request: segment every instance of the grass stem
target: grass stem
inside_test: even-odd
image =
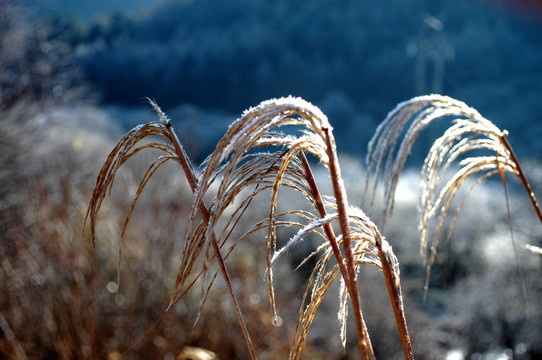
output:
[[[226,266],[214,233],[212,232],[211,244],[216,257],[225,282],[231,297],[240,326],[241,327],[246,345],[252,359],[256,359],[255,352],[251,338],[245,323],[241,309],[234,291],[231,282]],[[168,130],[174,147],[182,168],[193,193],[195,193],[197,189],[197,180],[190,162],[170,122],[165,123]],[[198,205],[201,216],[204,222],[208,224],[210,216],[208,210],[202,200]]]
[[[526,315],[528,318],[529,314],[529,309],[527,293],[524,276],[520,266],[520,264],[514,233],[512,223],[512,219],[509,199],[506,180],[505,175],[500,165],[499,160],[498,152],[496,155],[496,163],[503,186],[504,193],[505,197],[508,221],[512,245],[514,252],[515,259],[518,272],[520,279],[525,303]],[[518,162],[515,163],[519,166]]]
[[[343,241],[343,246],[345,251],[346,265],[348,276],[345,280],[351,299],[354,312],[360,352],[362,359],[375,359],[372,347],[363,317],[362,312],[358,286],[351,239],[347,208],[347,197],[340,171],[336,149],[334,142],[330,133],[331,128],[324,128],[326,145],[332,184],[336,200],[340,225]]]
[[[400,280],[395,281],[394,273],[391,268],[390,261],[383,250],[381,237],[377,235],[376,245],[388,291],[390,300],[391,302],[402,343],[405,359],[412,360],[414,359],[413,351],[409,333],[408,330],[401,294],[400,286],[398,282]]]
[[[312,192],[316,202],[316,206],[320,216],[322,218],[326,217],[327,215],[320,192],[316,183],[312,170],[308,161],[305,154],[301,152],[300,158],[305,171],[306,177],[310,188]],[[348,284],[348,273],[345,267],[344,263],[344,259],[336,239],[336,237],[332,227],[330,223],[326,223],[323,227],[326,235],[329,241],[335,256],[338,263],[339,268],[344,279]]]
[[[509,151],[510,157],[516,166],[518,172],[518,176],[522,182],[526,190],[534,208],[537,215],[542,224],[542,213],[539,206],[535,195],[520,165],[519,161],[514,152],[507,138],[508,134],[509,133],[505,132],[500,138],[500,140],[505,147]]]

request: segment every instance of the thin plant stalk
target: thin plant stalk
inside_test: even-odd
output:
[[[400,289],[394,280],[392,273],[390,262],[383,251],[381,238],[379,237],[376,242],[376,246],[378,249],[378,253],[381,263],[391,303],[393,308],[405,355],[405,359],[413,360],[414,358],[412,346],[407,326],[404,309],[400,295]],[[316,201],[316,206],[320,216],[323,218],[327,215],[322,199],[311,169],[305,154],[301,151],[300,158],[306,174],[308,183]],[[323,227],[325,233],[330,243],[331,247],[338,262],[339,268],[346,283],[350,283],[347,271],[344,265],[342,254],[336,240],[336,238],[330,223],[326,223]]]
[[[513,249],[517,268],[520,279],[521,284],[525,303],[525,307],[527,318],[529,315],[529,310],[527,292],[524,278],[523,273],[521,269],[519,259],[512,223],[512,219],[510,207],[510,203],[508,193],[507,185],[505,175],[499,163],[499,157],[497,152],[496,161],[497,167],[503,186],[505,197],[507,212],[508,221],[511,239]],[[526,183],[528,186],[528,182],[525,182]],[[533,197],[534,199],[534,192]],[[536,201],[536,199],[533,200]]]
[[[387,287],[390,300],[393,308],[397,326],[399,331],[402,343],[405,359],[414,360],[413,350],[407,326],[406,318],[402,301],[400,286],[394,279],[390,261],[386,255],[388,253],[383,250],[382,238],[378,236],[375,241],[383,272]]]
[[[251,338],[243,318],[243,314],[232,286],[230,278],[215,235],[213,231],[211,241],[212,247],[216,257],[225,282],[231,297],[240,326],[249,352],[252,359],[256,359],[255,352]],[[166,125],[166,126],[170,134],[176,152],[186,177],[193,193],[197,192],[197,180],[194,174],[193,169],[183,148],[169,120]],[[202,200],[199,204],[199,210],[203,220],[205,223],[209,223],[209,212]]]
[[[317,209],[321,218],[325,218],[327,215],[320,192],[317,186],[312,170],[304,152],[300,152],[300,158],[305,171],[308,183],[315,199]],[[323,227],[325,233],[330,243],[332,249],[337,260],[338,265],[345,282],[349,283],[348,274],[344,264],[344,259],[336,239],[336,236],[330,223],[326,223]]]
[[[346,264],[348,274],[348,278],[344,280],[349,284],[348,289],[351,299],[354,312],[359,346],[362,359],[374,359],[375,357],[363,317],[361,309],[361,302],[356,278],[356,274],[348,216],[347,205],[347,197],[340,171],[337,154],[334,150],[335,148],[330,135],[330,128],[324,128],[325,136],[325,140],[327,144],[327,153],[329,160],[329,168],[334,192],[336,200],[340,226],[343,239],[343,245],[345,250]]]
[[[520,163],[515,154],[507,138],[508,134],[507,132],[504,132],[502,136],[499,137],[501,142],[509,152],[510,157],[516,166],[517,171],[517,175],[522,182],[526,190],[534,208],[537,215],[542,224],[542,213],[533,190],[532,189],[520,165]]]

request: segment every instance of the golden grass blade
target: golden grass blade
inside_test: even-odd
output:
[[[165,156],[160,156],[153,162],[147,170],[142,179],[139,185],[125,220],[122,230],[121,239],[124,235],[126,230],[131,219],[132,214],[134,210],[138,200],[149,181],[159,168],[167,162],[171,160],[177,160],[177,157]]]
[[[318,308],[322,301],[325,294],[333,283],[340,275],[339,267],[336,267],[327,273],[325,277],[321,280],[319,285],[313,293],[310,302],[304,311],[300,311],[300,318],[297,326],[295,339],[290,352],[290,359],[293,360],[299,359],[311,324],[318,309]],[[308,293],[306,292],[302,303],[304,304]],[[314,281],[312,276],[308,283]]]
[[[124,235],[132,216],[133,212],[138,201],[145,187],[150,179],[159,168],[165,163],[170,160],[176,160],[176,157],[168,156],[161,156],[153,162],[144,175],[142,180],[141,180],[133,200],[126,216],[124,224],[122,228],[118,257],[117,269],[117,296],[120,289],[120,276],[122,253],[124,242]],[[144,148],[148,148],[146,146],[135,150],[131,153],[132,155],[136,153]],[[149,146],[149,147],[157,148],[153,146]]]
[[[291,350],[290,359],[298,359],[305,342],[311,324],[322,301],[324,296],[328,291],[330,287],[337,278],[344,280],[337,263],[328,269],[333,253],[328,244],[319,248],[322,255],[313,270],[313,272],[307,284],[307,288],[302,302],[302,306],[293,345]],[[377,259],[374,255],[371,245],[367,240],[356,240],[354,249],[355,253],[356,269],[363,264],[370,264],[380,267]],[[346,337],[346,330],[347,306],[346,302],[347,298],[346,283],[342,280],[339,298],[340,302],[338,314],[340,322],[340,334],[344,346]],[[338,241],[342,244],[342,237],[338,237]],[[307,305],[303,310],[304,304],[308,301]]]
[[[307,337],[308,332],[324,296],[337,278],[343,279],[337,264],[328,269],[329,263],[334,253],[326,246],[319,249],[327,248],[324,252],[314,268],[306,288],[300,311],[300,317],[296,329],[296,333],[290,354],[290,359],[298,359],[300,355]],[[341,284],[340,303],[338,315],[340,320],[341,338],[344,344],[346,337],[346,325],[347,309],[346,302],[347,298],[346,283]],[[377,260],[373,257],[366,257],[365,255],[371,253],[368,248],[369,243],[363,242],[358,242],[355,249],[361,253],[355,255],[356,263],[356,268],[363,264],[371,264],[379,267]],[[363,322],[364,330],[367,331],[365,325]],[[305,303],[309,300],[307,305],[304,309]],[[337,239],[342,241],[341,236]]]
[[[255,188],[243,196],[247,196],[237,205],[233,213],[229,213],[227,222],[218,238],[219,243],[224,243],[229,237],[235,227],[239,222],[242,215],[254,197],[263,192],[271,188],[273,184],[273,177],[278,168],[276,165],[277,158],[269,154],[264,157],[257,154],[251,154],[243,158],[246,162],[242,164],[230,178],[230,185],[226,190],[222,197],[223,202],[220,206],[213,202],[213,221],[217,222],[224,212],[236,199],[243,191],[255,185]],[[193,251],[199,251],[205,246],[207,234],[207,231],[194,232],[194,226],[189,232],[187,244],[197,244],[188,249],[183,255],[183,262],[179,274],[185,277],[178,279],[178,286],[182,287],[182,282],[188,277],[192,265],[200,254]],[[307,191],[300,188],[292,182],[285,185],[300,190],[303,194]],[[285,179],[291,179],[295,169],[293,169]],[[219,172],[221,175],[225,168],[221,168]],[[213,176],[211,181],[214,181],[217,177]],[[192,213],[192,218],[194,222],[196,219]],[[206,227],[209,225],[203,224],[199,225]],[[236,247],[236,241],[232,247]]]

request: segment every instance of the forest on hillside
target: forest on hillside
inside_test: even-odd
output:
[[[66,25],[75,52],[88,80],[100,93],[104,102],[140,107],[145,97],[156,99],[166,109],[188,103],[200,109],[218,109],[234,115],[263,100],[288,95],[301,96],[320,106],[335,118],[337,130],[348,137],[347,125],[373,129],[394,105],[410,97],[430,93],[442,93],[464,101],[480,110],[499,125],[507,127],[519,143],[530,143],[528,153],[542,155],[542,149],[535,140],[540,134],[542,71],[542,16],[524,12],[497,2],[471,1],[384,0],[380,1],[279,1],[252,0],[232,1],[201,0],[162,2],[146,11],[125,13],[119,10],[100,20],[84,22],[73,15]],[[350,152],[366,152],[362,144],[344,149]],[[530,132],[522,132],[529,124]]]

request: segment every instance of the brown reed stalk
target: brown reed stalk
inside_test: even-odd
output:
[[[357,280],[351,241],[347,207],[347,198],[342,177],[340,175],[340,170],[334,140],[330,134],[330,128],[323,128],[325,135],[325,139],[327,146],[327,153],[329,161],[329,170],[331,175],[331,179],[337,205],[339,217],[339,222],[343,239],[343,246],[345,251],[346,265],[348,276],[345,280],[349,284],[348,288],[352,303],[358,336],[358,343],[361,355],[363,359],[374,359],[374,355],[367,330],[363,319],[361,307],[361,302]]]
[[[414,359],[413,351],[403,306],[401,289],[398,277],[393,275],[398,269],[392,269],[392,264],[398,267],[397,261],[392,252],[388,251],[384,252],[382,237],[378,235],[375,242],[378,252],[391,303],[400,335],[405,356],[405,359]],[[302,152],[300,155],[301,160],[307,176],[307,180],[314,195],[318,211],[321,217],[325,218],[327,214],[317,185],[305,154]],[[349,280],[349,275],[344,265],[342,254],[338,245],[332,228],[330,223],[326,223],[323,228],[328,238],[334,254],[336,258],[342,275],[347,283]]]
[[[523,171],[519,161],[513,149],[508,140],[508,132],[505,130],[500,138],[500,140],[504,146],[508,151],[510,157],[513,163],[516,164],[517,174],[523,184],[528,195],[530,199],[534,209],[538,217],[540,222],[542,223],[542,213],[533,190]]]
[[[386,284],[400,336],[405,357],[405,359],[412,360],[414,359],[414,355],[406,320],[399,277],[394,275],[399,272],[397,259],[391,250],[391,248],[382,238],[379,233],[376,239],[376,245]]]
[[[326,210],[318,187],[311,168],[305,154],[301,151],[300,158],[306,174],[307,181],[315,199],[317,209],[321,218],[324,218],[328,215]],[[330,223],[326,223],[323,228],[337,261],[342,277],[348,282],[349,275],[345,267],[343,257],[335,236],[333,229]]]
[[[505,175],[499,164],[499,155],[497,152],[496,157],[496,164],[503,186],[504,191],[506,208],[507,212],[508,222],[512,245],[516,262],[517,271],[519,275],[522,288],[525,305],[526,315],[529,316],[529,308],[527,292],[523,272],[521,268],[518,253],[513,230],[511,213],[510,204],[508,193],[508,189]],[[533,192],[531,200],[534,198],[534,202],[536,203]],[[504,133],[504,137],[506,137],[508,133]]]
[[[219,265],[219,267],[229,292],[243,335],[247,348],[252,359],[256,359],[253,343],[245,323],[241,309],[231,283],[230,277],[214,233],[213,231],[211,242],[214,253]],[[160,118],[164,121],[175,149],[177,156],[193,193],[195,194],[197,190],[197,182],[192,165],[170,122],[155,102],[151,100],[151,105],[155,108]],[[199,201],[199,207],[200,213],[205,223],[209,223],[209,212],[203,201]]]

